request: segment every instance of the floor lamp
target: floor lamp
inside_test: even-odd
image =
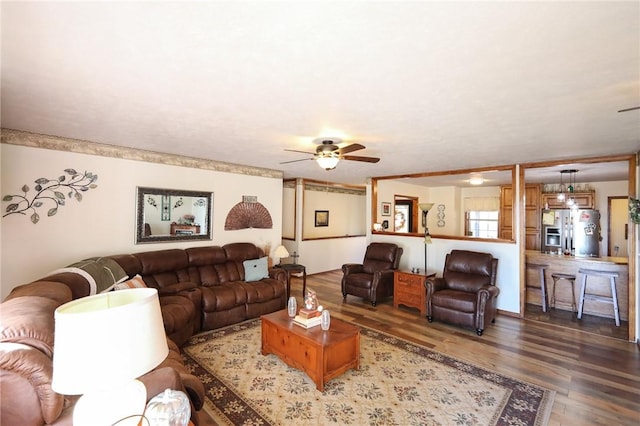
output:
[[[425,275],[428,275],[427,266],[428,266],[427,249],[427,245],[432,242],[427,223],[427,217],[429,210],[433,207],[434,203],[420,203],[419,207],[422,212],[422,225],[424,229],[424,233],[425,237],[424,241],[425,247],[425,251],[424,258],[425,256],[424,265],[424,271]]]

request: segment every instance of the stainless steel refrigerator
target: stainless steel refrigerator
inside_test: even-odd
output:
[[[560,253],[581,256],[599,257],[599,249],[601,237],[600,228],[600,214],[598,210],[584,209],[573,210],[569,209],[559,209],[555,210],[542,210],[542,251],[549,253]]]

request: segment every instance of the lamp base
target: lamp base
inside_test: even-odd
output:
[[[145,409],[147,396],[146,392],[146,388],[143,383],[137,380],[134,380],[118,388],[91,392],[82,395],[75,405],[73,415],[73,426],[110,426],[116,424],[119,426],[132,425],[138,425],[141,416]]]

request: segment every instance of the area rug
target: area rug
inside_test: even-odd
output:
[[[289,367],[275,355],[262,356],[260,320],[251,320],[240,324],[194,336],[183,349],[184,364],[204,383],[207,398],[205,409],[217,423],[227,425],[504,425],[546,425],[549,418],[556,392],[487,370],[378,331],[361,326],[360,370],[350,370],[325,384],[324,392],[319,392],[305,373]]]

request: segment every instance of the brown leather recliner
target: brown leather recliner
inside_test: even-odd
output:
[[[479,337],[490,321],[494,323],[497,311],[496,302],[500,289],[495,286],[498,260],[493,258],[491,254],[471,251],[453,250],[446,257],[444,269],[442,278],[431,278],[426,281],[427,317],[430,323],[435,319],[461,326],[469,326],[475,329]]]
[[[343,274],[342,283],[342,294],[345,301],[348,294],[370,299],[373,306],[376,306],[378,300],[384,297],[393,295],[394,277],[394,270],[398,269],[399,262],[403,251],[403,249],[392,243],[371,243],[367,248],[362,264],[344,264],[342,267]]]

